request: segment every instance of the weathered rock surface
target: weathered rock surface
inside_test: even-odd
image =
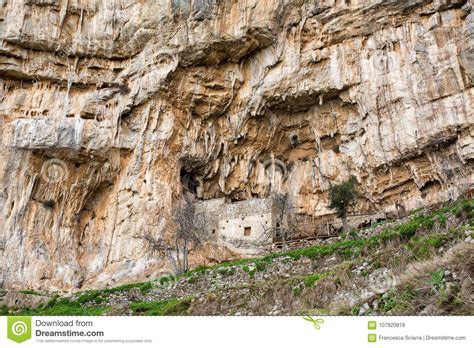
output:
[[[0,2],[0,72],[1,80],[0,109],[0,226],[0,283],[9,288],[68,289],[109,285],[139,279],[168,270],[169,264],[148,254],[142,236],[149,231],[159,234],[166,222],[171,206],[182,193],[180,174],[183,169],[201,183],[199,193],[205,199],[225,197],[235,200],[266,196],[271,182],[265,175],[265,163],[276,158],[287,167],[283,184],[297,199],[299,212],[317,217],[332,214],[326,207],[328,184],[355,175],[361,189],[358,212],[393,211],[396,203],[411,209],[456,197],[473,180],[474,146],[474,2],[459,0],[362,1],[246,0],[122,0],[114,1],[4,0]],[[194,256],[194,262],[229,257],[223,251],[211,249]]]

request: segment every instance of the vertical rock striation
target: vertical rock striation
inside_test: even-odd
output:
[[[474,3],[470,0],[389,0],[326,0],[316,1],[294,0],[114,0],[0,0],[0,139],[0,283],[9,288],[71,289],[104,286],[148,277],[169,268],[165,260],[148,255],[143,238],[144,233],[160,234],[166,224],[171,207],[183,192],[181,177],[184,172],[199,184],[197,192],[202,199],[225,197],[236,200],[267,196],[271,182],[266,171],[277,162],[285,189],[297,198],[298,213],[320,218],[332,214],[327,208],[328,185],[355,175],[362,193],[356,209],[362,213],[394,210],[396,205],[411,209],[457,197],[474,179]],[[195,261],[219,256],[219,252],[209,250],[195,256]]]

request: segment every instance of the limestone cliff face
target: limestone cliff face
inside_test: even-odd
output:
[[[293,0],[0,0],[0,132],[2,139],[0,150],[0,283],[9,288],[69,289],[110,285],[142,278],[169,268],[166,261],[148,255],[142,236],[148,232],[159,234],[168,219],[170,208],[182,193],[182,173],[199,183],[198,194],[204,199],[227,197],[235,201],[266,196],[269,190],[268,166],[281,173],[282,186],[296,197],[299,213],[321,218],[332,213],[326,209],[328,184],[356,175],[361,193],[357,208],[359,212],[392,211],[397,203],[409,209],[456,197],[474,179],[474,5],[472,0],[327,0],[315,1]],[[222,257],[223,252],[212,248],[195,256],[195,261]]]

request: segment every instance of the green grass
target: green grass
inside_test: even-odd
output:
[[[301,286],[297,286],[292,289],[292,293],[294,297],[298,297],[301,293],[303,291],[303,287]]]
[[[440,226],[444,227],[446,226],[447,218],[444,212],[438,212],[434,214],[435,219],[437,220],[440,225]]]
[[[410,301],[416,300],[419,295],[412,285],[411,284],[407,284],[402,292],[401,291],[400,297],[401,301],[408,302],[412,302]]]
[[[198,276],[194,275],[191,275],[191,276],[187,278],[187,282],[190,284],[196,283],[198,279]]]
[[[440,270],[431,273],[431,277],[429,281],[429,283],[432,287],[435,290],[439,290],[443,288],[444,288],[444,282],[445,284],[444,275],[444,270],[440,269]]]
[[[438,307],[449,311],[452,306],[457,307],[462,310],[465,303],[462,298],[454,294],[447,294],[444,276],[444,270],[440,270],[429,273],[426,281],[431,289],[427,292],[425,287],[418,287],[417,291],[412,283],[410,283],[401,288],[395,289],[388,292],[380,298],[380,304],[379,309],[381,314],[400,315],[411,315],[416,313],[419,309],[435,303]],[[464,311],[459,312],[464,314]]]
[[[24,294],[29,295],[33,295],[40,296],[41,294],[33,290],[28,289],[26,290],[21,290],[18,292]]]
[[[252,270],[248,265],[244,265],[242,268],[243,271],[249,274],[250,278],[253,279],[255,277],[256,269],[255,267],[252,267]]]
[[[100,290],[91,290],[83,293],[78,296],[76,301],[82,304],[83,304],[94,301],[97,304],[104,303],[102,302],[106,301],[107,296]]]
[[[105,289],[101,291],[105,294],[110,294],[116,292],[121,292],[133,289],[138,289],[143,293],[147,293],[151,288],[152,290],[153,286],[152,282],[145,282],[141,283],[127,284],[121,286],[109,289]]]
[[[208,273],[206,272],[212,268],[208,266],[199,266],[195,268],[194,269],[187,272],[180,276],[182,277],[186,277],[191,275],[196,274],[198,275]],[[220,264],[213,267],[219,267],[217,266],[222,265],[224,264]]]
[[[75,298],[59,298],[58,296],[54,296],[46,305],[31,309],[22,310],[17,315],[60,315],[76,315],[80,316],[85,315],[100,315],[111,309],[107,306],[99,306],[108,300],[109,294],[128,291],[132,289],[138,289],[143,293],[148,292],[154,285],[150,282],[145,282],[143,283],[138,283],[128,284],[113,288],[98,290],[91,290],[76,294]]]
[[[130,306],[134,314],[139,315],[164,316],[165,315],[185,315],[190,306],[192,298],[186,298],[184,299],[173,299],[155,302],[139,302],[131,303]]]
[[[0,307],[0,316],[5,316],[9,315],[9,310],[7,306],[5,305],[4,305]]]
[[[450,233],[443,233],[426,236],[416,236],[411,239],[406,245],[406,249],[411,251],[415,258],[420,260],[422,259],[426,259],[431,256],[432,256],[435,250],[445,245],[451,240],[457,236],[457,232],[452,232]]]
[[[374,223],[368,228],[362,229],[364,230],[371,229],[381,226],[385,225],[385,224],[393,222],[393,220],[389,219],[384,219],[386,220],[382,220]]]
[[[335,254],[343,255],[348,256],[352,255],[353,248],[358,248],[366,246],[370,242],[375,240],[375,238],[368,238],[370,239],[365,239],[342,241],[326,245],[319,245],[306,248],[302,249],[293,250],[288,252],[284,254],[273,254],[267,257],[268,259],[272,259],[283,256],[288,256],[295,260],[297,260],[303,257],[307,257],[311,259],[315,259],[323,256],[327,256]]]
[[[393,291],[389,291],[391,292],[387,292],[385,297],[382,297],[382,302],[380,308],[382,313],[386,313],[391,311],[397,307],[397,301],[395,295]]]
[[[109,295],[114,293],[121,292],[125,292],[134,289],[138,289],[144,294],[154,287],[153,282],[145,282],[143,283],[136,283],[128,284],[113,288],[108,289],[94,290],[90,290],[77,294],[77,298],[75,301],[81,304],[84,304],[93,302],[96,304],[100,304],[107,301]],[[163,280],[163,285],[165,282]],[[161,284],[161,278],[160,281]]]
[[[471,219],[474,218],[474,199],[461,199],[457,201],[448,206],[441,210],[444,213],[448,213],[448,212],[458,217],[465,215],[467,219]]]
[[[159,280],[158,282],[160,285],[164,285],[170,282],[176,281],[176,277],[175,277],[171,275],[166,275],[168,276],[162,276]],[[143,288],[144,286],[146,291],[146,288],[143,284],[142,287]],[[151,286],[151,283],[150,284]],[[150,288],[151,290],[151,287]]]
[[[45,305],[34,309],[28,309],[20,311],[14,314],[16,315],[39,316],[37,315],[46,316],[60,316],[64,315],[79,316],[92,316],[101,315],[108,311],[110,307],[91,307],[85,306],[79,302],[70,300],[65,298],[61,299],[55,297]]]
[[[415,235],[418,230],[422,229],[431,230],[436,222],[434,217],[436,213],[428,216],[422,215],[418,214],[414,214],[408,222],[388,229],[383,230],[380,235],[382,241],[386,242],[397,239],[403,241],[407,241],[411,239]]]
[[[325,276],[321,274],[314,274],[312,275],[306,276],[303,281],[304,285],[308,288],[314,286],[315,283],[320,280]]]
[[[418,298],[419,294],[413,289],[412,285],[408,284],[401,290],[393,290],[386,293],[385,297],[382,297],[379,309],[382,314],[397,314],[404,313],[412,307],[412,303]]]
[[[464,301],[458,297],[455,297],[452,302],[453,305],[456,306],[461,306],[465,305]]]
[[[220,274],[226,276],[231,276],[235,274],[235,269],[229,268],[218,268],[217,271]]]

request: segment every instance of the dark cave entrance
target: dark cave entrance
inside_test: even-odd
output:
[[[197,175],[192,172],[186,170],[186,169],[182,168],[180,172],[180,177],[181,183],[185,192],[188,192],[195,196],[199,195],[198,194],[198,189],[200,185],[199,181],[197,179]]]

